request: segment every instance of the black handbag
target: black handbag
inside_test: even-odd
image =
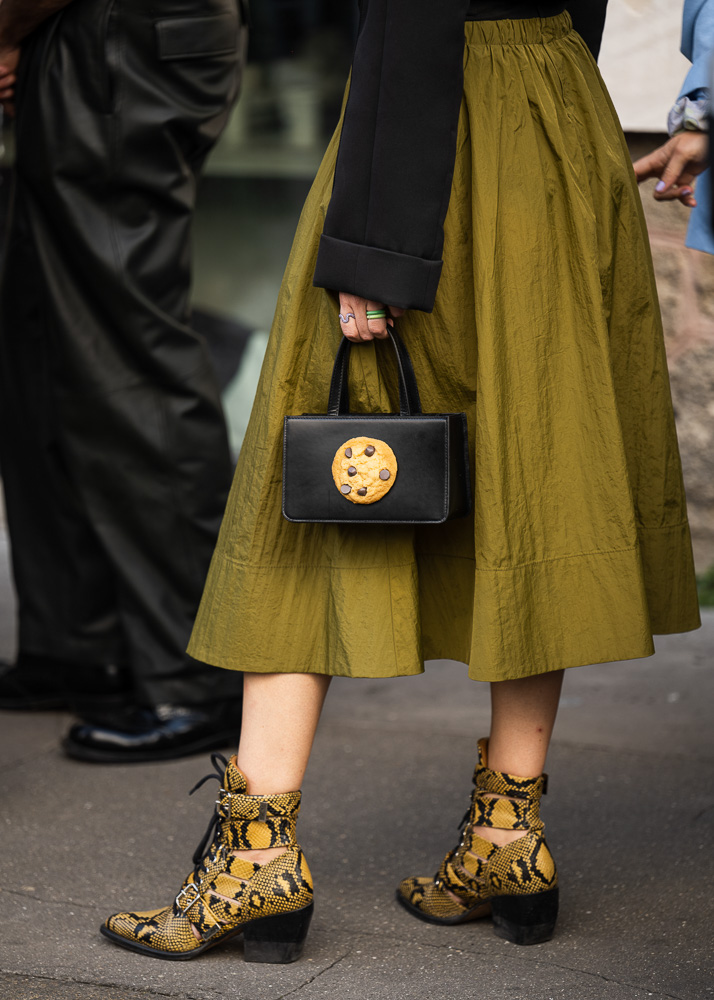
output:
[[[337,354],[332,375],[327,414],[287,416],[284,421],[283,483],[282,513],[288,521],[322,523],[437,524],[469,513],[471,503],[466,414],[422,414],[416,379],[407,348],[392,328],[388,333],[396,353],[399,387],[399,414],[350,414],[348,380],[351,341],[343,338]]]

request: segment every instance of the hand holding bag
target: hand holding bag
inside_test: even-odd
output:
[[[348,382],[351,342],[343,338],[335,360],[326,415],[286,416],[284,422],[283,487],[282,513],[288,521],[317,523],[436,524],[469,513],[471,501],[466,418],[465,413],[423,414],[416,379],[408,351],[393,327],[388,334],[396,354],[399,385],[399,414],[350,414]]]

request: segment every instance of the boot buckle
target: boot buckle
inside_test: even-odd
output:
[[[182,888],[175,898],[175,906],[184,914],[189,910],[192,905],[200,899],[200,893],[199,889],[195,883],[190,883]]]
[[[233,796],[233,793],[224,788],[219,788],[218,797],[215,802],[219,812],[224,816],[223,812],[224,807],[227,807],[227,814],[229,815],[231,811],[231,800]]]

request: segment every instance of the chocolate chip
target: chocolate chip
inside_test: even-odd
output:
[[[347,484],[345,484],[340,487],[342,493],[346,495],[350,493],[351,491],[351,487]]]
[[[367,493],[367,487],[363,487],[357,490],[357,494],[361,496],[365,496]]]
[[[376,450],[374,446],[370,444],[365,449],[365,456],[370,457],[375,453],[375,449]]]
[[[355,467],[354,466],[350,466],[347,471],[349,476],[353,476],[355,475],[357,471]]]
[[[347,448],[346,450],[345,448],[345,455],[348,459],[352,457],[352,450],[351,448]]]
[[[389,470],[385,469],[381,469],[379,475],[381,480],[385,481],[389,479],[391,474]]]

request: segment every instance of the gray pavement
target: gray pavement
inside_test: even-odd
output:
[[[291,967],[244,964],[239,940],[188,963],[169,963],[133,955],[111,945],[97,934],[100,921],[115,908],[150,908],[168,903],[191,866],[190,856],[212,812],[211,785],[189,800],[185,792],[210,768],[206,758],[131,767],[99,767],[72,762],[61,755],[57,743],[71,719],[60,714],[0,714],[0,913],[0,997],[10,1000],[134,1000],[154,996],[196,1000],[274,1000],[298,994],[304,1000],[451,1000],[452,996],[486,1000],[639,1000],[646,997],[703,1000],[714,996],[714,882],[711,857],[714,838],[714,612],[706,611],[701,631],[658,639],[656,657],[569,671],[549,765],[552,787],[543,809],[562,884],[562,914],[555,940],[534,948],[517,948],[494,937],[488,922],[444,929],[416,921],[394,903],[394,887],[405,874],[431,873],[457,838],[456,825],[468,803],[476,737],[487,732],[488,688],[469,681],[462,665],[432,662],[422,677],[385,681],[334,681],[305,785],[300,835],[317,883],[316,913],[304,958]],[[0,656],[12,653],[12,600],[0,545]]]

